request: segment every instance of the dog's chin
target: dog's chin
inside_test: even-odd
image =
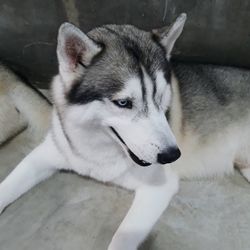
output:
[[[130,157],[134,162],[140,166],[145,167],[149,166],[153,163],[150,163],[141,159],[132,152],[128,147],[124,141],[118,133],[113,127],[110,127],[111,130],[119,140],[125,147]]]

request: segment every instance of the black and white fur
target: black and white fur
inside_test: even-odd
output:
[[[129,25],[108,25],[97,28],[85,34],[71,24],[63,24],[59,30],[57,51],[59,63],[59,74],[54,78],[53,85],[54,104],[51,127],[44,141],[28,155],[0,185],[0,212],[11,203],[39,182],[49,177],[58,170],[63,169],[72,170],[84,176],[88,176],[100,181],[117,185],[135,191],[135,197],[131,207],[109,244],[108,250],[135,250],[147,236],[177,191],[179,177],[203,177],[232,172],[234,163],[237,163],[245,177],[250,180],[249,156],[249,112],[246,108],[246,103],[249,99],[246,82],[250,80],[250,73],[242,71],[236,73],[242,77],[236,80],[241,86],[236,86],[232,83],[226,84],[227,69],[217,69],[213,67],[203,68],[178,64],[171,65],[169,61],[174,44],[181,33],[187,16],[183,13],[171,27],[146,32]],[[178,159],[180,155],[179,147],[183,156]],[[175,78],[174,70],[180,82]],[[222,77],[213,80],[213,76]]]

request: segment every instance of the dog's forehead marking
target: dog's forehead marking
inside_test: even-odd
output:
[[[114,94],[114,98],[120,98],[120,99],[129,97],[133,96],[131,97],[137,98],[142,100],[143,99],[142,94],[140,78],[136,75],[133,75],[125,82],[124,87],[121,92],[118,92],[115,96]]]
[[[145,87],[145,97],[144,104],[145,108],[145,113],[148,113],[149,108],[153,102],[152,96],[153,96],[154,87],[154,83],[152,79],[146,70],[143,66],[141,66],[143,74],[144,83]]]
[[[169,106],[171,98],[171,88],[170,84],[168,84],[167,80],[165,77],[165,73],[161,70],[157,70],[153,75],[148,73],[144,67],[142,65],[142,69],[144,78],[145,89],[146,95],[146,101],[147,109],[155,109],[155,106],[158,110],[161,106],[162,105],[166,107]]]
[[[162,105],[166,107],[169,106],[171,98],[171,87],[166,80],[163,71],[159,70],[155,72],[155,77],[153,78],[150,76],[143,65],[141,65],[141,74],[135,74],[130,77],[125,83],[123,89],[114,96],[114,98],[124,98],[131,97],[136,99],[137,103],[141,103],[140,108],[140,113],[147,116],[149,112],[156,108],[158,108]]]

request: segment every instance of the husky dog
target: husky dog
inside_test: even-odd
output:
[[[85,34],[73,25],[66,23],[61,26],[59,31],[57,52],[59,64],[59,73],[54,79],[52,87],[54,103],[51,126],[44,141],[28,155],[0,185],[0,211],[35,185],[61,169],[74,171],[81,175],[91,177],[101,182],[110,183],[135,191],[135,197],[131,207],[109,244],[108,250],[135,250],[147,236],[163,212],[178,189],[179,177],[204,177],[232,172],[235,163],[245,177],[250,181],[250,158],[248,153],[250,149],[249,111],[248,107],[250,100],[250,75],[248,71],[210,66],[177,64],[170,64],[170,56],[175,42],[182,32],[186,18],[186,14],[181,14],[173,24],[169,27],[146,32],[129,25],[106,25],[96,28]]]

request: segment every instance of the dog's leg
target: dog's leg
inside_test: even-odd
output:
[[[18,198],[27,191],[40,182],[49,177],[56,171],[57,164],[58,164],[62,161],[61,157],[53,143],[50,137],[48,136],[43,143],[36,148],[27,156],[26,156],[0,185],[0,214],[7,206]]]
[[[170,169],[165,172],[167,172],[166,181],[162,184],[149,184],[149,185],[140,187],[136,192],[134,200],[132,206],[113,237],[108,249],[109,250],[136,250],[139,246],[145,239],[150,232],[152,228],[167,207],[174,194],[178,191],[178,177]]]

